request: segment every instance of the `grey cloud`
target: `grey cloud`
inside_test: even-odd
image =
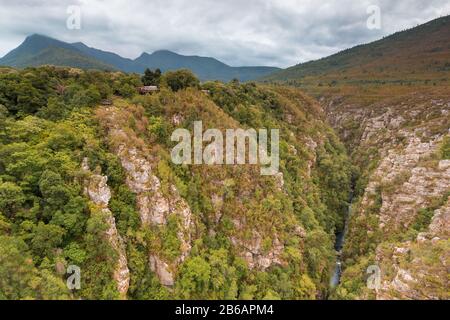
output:
[[[91,46],[116,52],[130,58],[135,58],[143,51],[151,52],[160,49],[169,49],[179,53],[212,56],[231,65],[272,65],[284,67],[325,56],[357,44],[369,42],[389,34],[450,13],[450,3],[446,0],[402,0],[398,1],[384,0],[326,0],[322,1],[304,0],[231,0],[225,1],[203,0],[153,0],[149,1],[139,0],[120,1],[116,0],[49,0],[45,1],[29,0],[10,1],[0,0],[0,56],[5,54],[20,43],[26,35],[39,32],[69,42],[82,41]],[[80,5],[82,9],[82,30],[68,30],[66,26],[68,5]],[[367,15],[366,10],[369,5],[379,5],[382,13],[382,30],[369,30],[366,26]]]

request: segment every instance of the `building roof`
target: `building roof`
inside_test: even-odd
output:
[[[157,91],[158,89],[158,87],[156,86],[145,86],[138,88],[143,91]]]

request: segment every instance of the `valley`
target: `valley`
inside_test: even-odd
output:
[[[335,268],[331,277],[330,282],[330,289],[333,290],[341,283],[342,271],[342,266],[343,262],[342,257],[342,253],[344,246],[345,242],[345,238],[348,231],[348,226],[350,221],[351,215],[351,210],[353,203],[353,197],[354,187],[353,185],[350,194],[349,199],[349,203],[346,215],[345,216],[344,226],[343,229],[338,231],[336,235],[335,243],[334,244],[334,248],[336,252],[336,257]]]
[[[352,151],[351,157],[360,171],[355,191],[355,200],[349,225],[348,240],[344,246],[343,256],[344,260],[343,284],[337,291],[341,298],[348,292],[358,286],[361,297],[373,297],[383,299],[448,299],[443,278],[448,264],[449,188],[449,161],[446,152],[448,146],[450,97],[430,100],[426,95],[412,94],[394,99],[386,99],[368,107],[353,106],[357,111],[340,99],[337,106],[335,101],[329,101],[327,105],[331,122]],[[354,279],[358,269],[361,275],[369,265],[378,265],[382,271],[381,286],[375,293],[365,289],[364,278]]]
[[[355,182],[350,218],[342,252],[342,274],[340,283],[329,297],[337,299],[449,299],[445,277],[448,273],[449,257],[449,231],[450,213],[448,207],[450,187],[449,165],[450,101],[450,73],[446,67],[450,60],[449,42],[450,24],[448,15],[412,29],[403,31],[375,42],[355,47],[323,59],[295,66],[275,73],[263,79],[265,83],[298,87],[317,99],[324,110],[329,122],[345,145],[352,163]],[[380,269],[381,275],[379,288],[372,290],[367,287],[368,269],[371,265]],[[333,285],[339,281],[335,273]]]
[[[165,50],[131,60],[78,43],[71,44],[35,34],[0,60],[0,118],[0,299],[96,299],[164,300],[174,299],[211,300],[310,300],[315,299],[364,300],[449,300],[448,275],[450,247],[450,17],[442,17],[415,28],[314,61],[281,70],[264,67],[232,68],[212,58],[182,56]],[[204,149],[225,152],[223,132],[255,132],[255,139],[241,140],[244,151],[259,139],[254,128],[279,130],[279,137],[271,135],[268,149],[276,150],[276,174],[263,175],[265,163],[242,159],[228,163],[202,163]],[[189,135],[188,159],[200,155],[194,162],[173,161],[172,151],[177,148],[176,129]],[[80,289],[71,289],[66,285],[67,271],[74,265],[82,271]],[[206,129],[216,129],[214,144],[202,135]],[[374,287],[369,284],[371,269],[380,271]],[[146,68],[161,68],[163,72],[144,72]]]

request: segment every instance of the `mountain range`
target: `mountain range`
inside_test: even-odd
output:
[[[164,71],[183,69],[191,69],[202,81],[211,80],[229,81],[235,78],[241,81],[247,81],[259,78],[278,70],[280,68],[259,66],[253,67],[232,67],[214,58],[195,56],[185,56],[166,50],[155,51],[151,54],[144,52],[135,60],[122,57],[117,54],[90,47],[81,42],[69,43],[41,35],[35,34],[26,38],[23,43],[0,59],[0,65],[16,67],[20,68],[50,64],[54,65],[76,67],[84,69],[117,70],[127,72],[143,73],[146,68],[154,69],[158,68]]]

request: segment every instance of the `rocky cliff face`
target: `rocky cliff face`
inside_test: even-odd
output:
[[[274,239],[272,244],[270,250],[263,250],[262,245],[263,239],[261,235],[257,230],[253,230],[251,239],[245,241],[232,236],[231,240],[234,245],[242,250],[241,254],[242,258],[246,261],[250,269],[256,269],[264,271],[268,268],[273,265],[282,265],[286,263],[282,261],[281,255],[284,249],[284,245],[280,242],[278,238]],[[238,229],[240,225],[240,221],[234,221],[235,225]]]
[[[348,104],[341,98],[321,101],[327,110],[330,121],[351,150],[354,162],[360,169],[361,173],[356,191],[358,196],[350,223],[348,238],[344,253],[347,258],[347,267],[353,266],[358,259],[367,258],[381,267],[382,285],[376,292],[371,292],[372,297],[381,299],[416,298],[421,299],[448,298],[446,287],[446,271],[448,267],[449,238],[444,229],[449,224],[448,205],[448,195],[450,191],[450,161],[442,156],[441,149],[445,138],[449,133],[450,99],[431,99],[415,93],[401,99],[384,100],[376,104],[364,107]],[[367,289],[361,289],[361,297],[367,297]],[[350,280],[344,272],[343,285]]]
[[[118,256],[117,265],[114,272],[114,278],[117,283],[117,288],[119,293],[122,298],[126,298],[130,280],[130,273],[128,267],[127,259],[124,242],[117,230],[114,216],[108,207],[109,202],[111,198],[111,191],[107,184],[108,177],[104,176],[99,173],[92,173],[89,167],[88,158],[84,158],[82,165],[82,169],[87,176],[84,188],[85,193],[93,203],[99,207],[104,215],[105,222],[108,227],[106,232],[106,236],[112,248],[117,252]]]
[[[251,284],[259,273],[271,274],[284,269],[295,282],[306,288],[291,293],[297,297],[317,297],[327,290],[327,281],[322,275],[330,273],[333,263],[332,231],[341,220],[340,213],[344,211],[349,189],[349,171],[345,150],[324,120],[324,116],[317,103],[295,90],[284,89],[278,94],[249,86],[244,89],[240,87],[215,89],[223,96],[212,98],[194,90],[181,91],[175,94],[165,92],[146,98],[141,105],[122,100],[114,100],[114,106],[97,108],[97,118],[110,151],[117,157],[124,172],[124,181],[128,190],[134,193],[141,226],[135,240],[147,253],[148,265],[158,278],[159,282],[175,294],[180,291],[180,287],[191,282],[190,277],[203,270],[191,270],[193,261],[197,262],[205,257],[204,265],[216,263],[216,248],[225,248],[233,270],[244,269]],[[202,119],[204,129],[217,128],[221,131],[231,128],[260,127],[281,128],[282,162],[279,173],[273,176],[261,176],[259,165],[209,165],[173,166],[168,151],[172,147],[167,136],[158,140],[153,133],[155,124],[168,126],[171,131],[179,127],[191,129],[193,119]],[[262,99],[261,105],[270,110],[258,113],[261,117],[255,124],[242,124],[224,111],[220,105],[234,94],[233,90],[242,90],[242,94],[249,95],[255,89],[250,108],[259,108],[254,99]],[[264,116],[264,112],[273,112],[268,119]],[[162,111],[153,111],[156,104]]]
[[[191,231],[192,227],[191,212],[189,207],[185,200],[181,198],[175,186],[170,185],[168,195],[163,194],[159,178],[152,174],[152,166],[146,158],[144,152],[140,153],[137,149],[130,149],[124,144],[119,147],[117,154],[121,160],[123,168],[127,171],[127,185],[137,196],[137,206],[143,226],[160,225],[166,225],[169,215],[176,215],[179,219],[177,235],[180,242],[180,255],[172,262],[167,262],[156,254],[150,253],[149,259],[150,267],[157,275],[160,281],[163,285],[170,286],[174,285],[174,274],[177,266],[184,261],[191,249]]]
[[[430,224],[426,231],[422,232],[414,239],[396,244],[387,245],[377,248],[376,255],[376,261],[382,268],[386,270],[382,279],[381,285],[376,294],[376,299],[449,299],[448,286],[448,271],[450,260],[450,252],[448,249],[448,243],[450,236],[450,198],[447,198],[444,205],[433,212],[433,216]]]
[[[102,110],[105,114],[104,124],[108,129],[108,139],[113,151],[119,158],[126,173],[126,184],[131,191],[136,194],[136,206],[139,212],[143,228],[155,226],[166,226],[169,216],[175,216],[178,222],[177,229],[177,237],[180,242],[179,255],[174,259],[170,260],[155,253],[150,250],[149,255],[149,262],[151,270],[155,272],[161,283],[166,286],[173,286],[177,268],[185,259],[191,249],[191,235],[193,224],[191,217],[191,211],[186,201],[182,198],[174,185],[169,185],[167,190],[163,190],[160,179],[154,173],[156,157],[152,156],[152,152],[138,137],[134,131],[125,131],[123,121],[131,116],[130,111],[113,107]],[[145,121],[145,117],[140,120]]]

